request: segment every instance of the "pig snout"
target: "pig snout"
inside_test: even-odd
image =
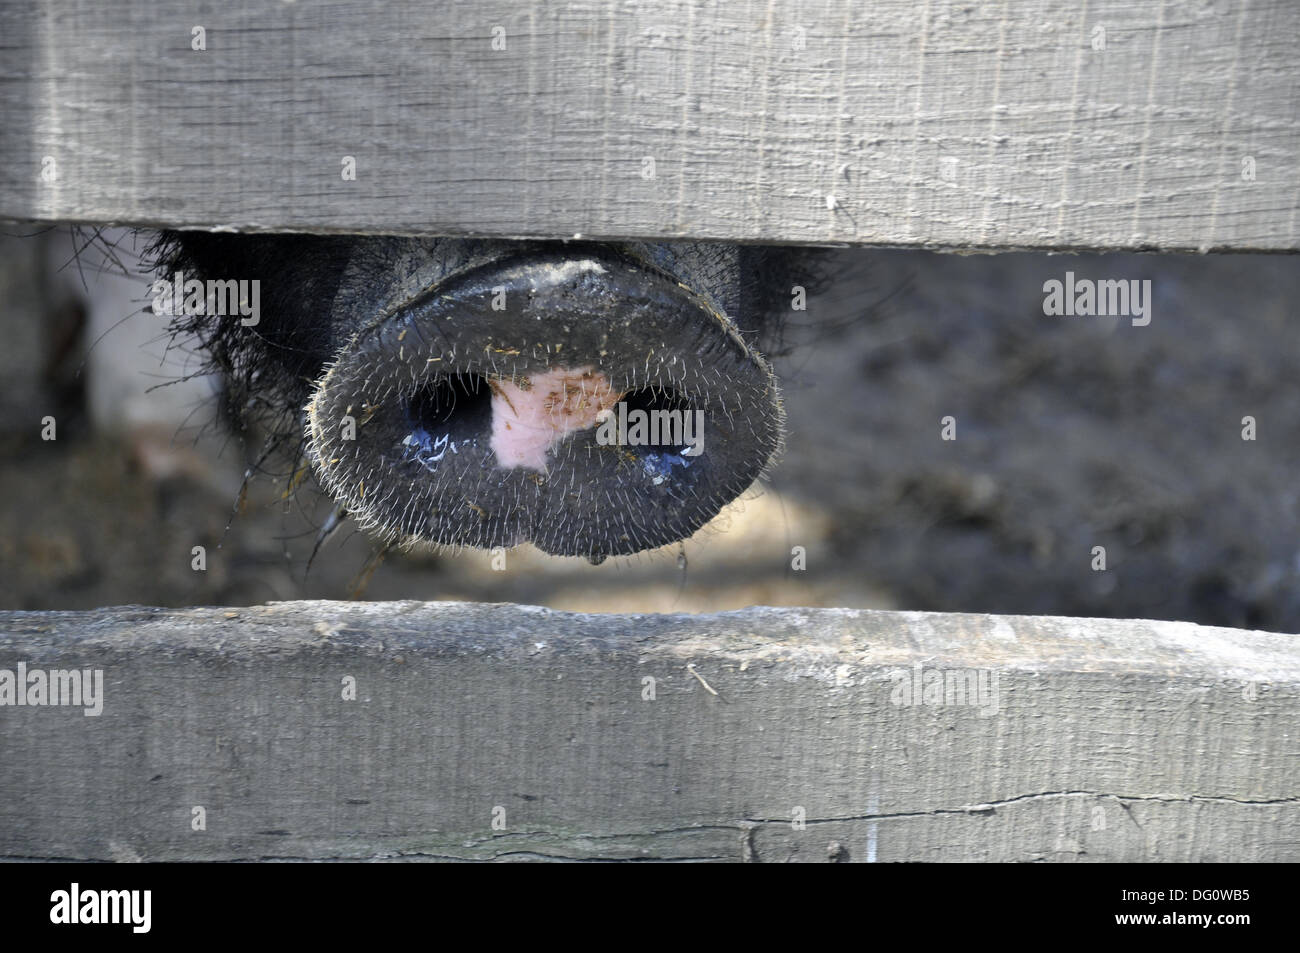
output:
[[[600,559],[665,545],[692,535],[764,472],[781,445],[782,412],[778,386],[769,365],[743,338],[714,295],[699,293],[650,261],[595,247],[510,253],[451,275],[364,322],[323,370],[306,405],[307,452],[323,485],[365,528],[391,541],[489,548],[531,542],[548,553]]]
[[[531,541],[544,551],[599,560],[673,543],[694,533],[770,467],[782,443],[783,415],[777,382],[759,349],[777,345],[786,316],[807,291],[826,287],[818,253],[716,242],[606,242],[166,232],[150,247],[150,263],[165,281],[154,306],[171,315],[170,329],[207,356],[206,369],[221,374],[221,413],[237,430],[266,437],[251,472],[270,472],[281,451],[291,459],[283,478],[297,488],[306,461],[343,511],[385,542],[490,548]]]

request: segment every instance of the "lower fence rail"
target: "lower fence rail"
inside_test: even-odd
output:
[[[237,860],[1086,861],[1294,861],[1300,859],[1300,637],[1170,622],[761,607],[713,615],[593,615],[489,604],[294,602],[244,608],[112,608],[87,612],[0,612],[0,859]]]

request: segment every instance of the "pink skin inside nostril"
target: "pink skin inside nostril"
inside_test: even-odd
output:
[[[525,467],[543,473],[547,468],[547,455],[561,439],[572,432],[596,426],[602,413],[613,407],[620,397],[604,374],[588,366],[576,368],[554,368],[544,373],[517,380],[495,379],[489,382],[491,390],[492,431],[490,444],[500,466],[507,468]]]

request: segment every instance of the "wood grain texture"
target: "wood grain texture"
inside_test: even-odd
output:
[[[1028,3],[878,2],[768,0],[529,4],[508,0],[194,4],[185,0],[50,0],[0,6],[0,218],[245,229],[612,238],[635,236],[961,248],[1300,249],[1300,6],[1290,0],[1160,0],[1034,0]],[[341,178],[343,156],[357,158],[356,181]],[[190,49],[195,25],[206,28],[206,51]],[[55,179],[41,178],[44,158],[54,159]],[[505,49],[493,49],[494,27],[503,28]],[[643,178],[645,157],[654,159],[655,177]]]
[[[104,671],[105,699],[99,718],[73,708],[0,706],[0,857],[104,859],[561,859],[799,861],[1275,861],[1300,859],[1300,645],[1295,636],[1142,621],[796,609],[753,609],[710,616],[587,616],[505,604],[300,602],[230,610],[119,608],[87,613],[0,612],[0,669],[90,667]],[[899,673],[980,671],[997,680],[997,704],[901,704]],[[206,809],[206,831],[191,830],[193,807]],[[343,677],[356,678],[357,699],[342,699]]]

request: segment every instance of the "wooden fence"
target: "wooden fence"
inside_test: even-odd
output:
[[[755,609],[709,616],[572,614],[508,604],[300,602],[251,608],[0,613],[0,674],[24,665],[29,696],[35,673],[102,671],[102,691],[76,705],[0,706],[0,857],[134,860],[384,858],[825,861],[1275,861],[1300,859],[1300,653],[1294,636],[1162,622],[804,609]]]
[[[1300,860],[1300,652],[1293,636],[1152,622],[763,608],[713,616],[597,616],[496,605],[295,603],[252,608],[0,614],[0,702],[36,699],[33,686],[90,692],[69,706],[0,704],[0,857],[104,859],[395,858],[705,860]],[[522,4],[509,0],[219,4],[203,9],[176,0],[0,4],[0,218],[200,228],[606,238],[691,238],[956,249],[1300,250],[1300,100],[1296,86],[1300,6],[1287,0],[1237,4],[1051,0],[1012,5],[884,0]]]

